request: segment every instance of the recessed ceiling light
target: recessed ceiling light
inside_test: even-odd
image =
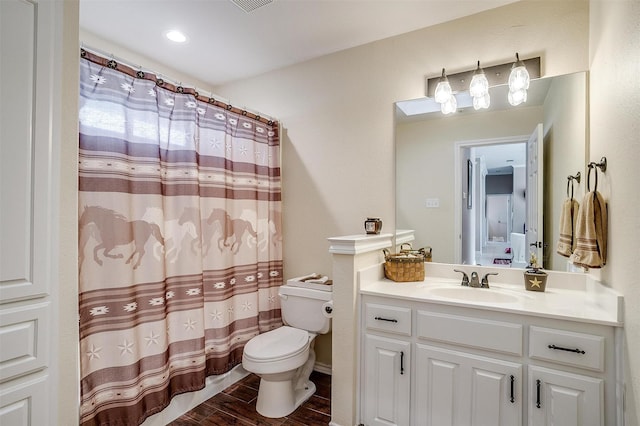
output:
[[[177,43],[182,43],[186,42],[187,38],[183,33],[177,30],[170,30],[165,33],[165,36],[170,40]]]

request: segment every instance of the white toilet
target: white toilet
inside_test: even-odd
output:
[[[262,416],[273,418],[285,417],[315,393],[316,387],[309,379],[315,363],[315,353],[313,349],[313,342],[317,334],[325,334],[330,330],[332,305],[332,286],[324,286],[326,290],[304,287],[303,283],[295,286],[286,284],[279,288],[282,318],[285,325],[277,329],[256,336],[245,344],[242,363],[244,369],[261,377],[257,401],[257,410]]]

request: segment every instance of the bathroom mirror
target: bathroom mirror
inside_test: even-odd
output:
[[[433,261],[445,263],[470,263],[507,267],[525,267],[529,252],[523,238],[527,228],[527,208],[534,209],[542,215],[542,261],[546,269],[565,271],[572,270],[566,259],[556,253],[561,205],[567,196],[567,177],[580,171],[584,178],[587,159],[587,72],[538,79],[531,82],[527,102],[516,107],[508,105],[506,85],[490,89],[491,103],[489,109],[476,111],[470,105],[468,94],[458,94],[459,111],[446,116],[441,113],[438,104],[430,105],[427,98],[396,103],[395,121],[396,165],[396,228],[415,230],[414,247],[430,246],[433,250]],[[537,132],[542,136],[543,155],[537,162],[542,178],[541,198],[535,204],[527,200],[526,141]],[[585,178],[580,184],[574,182],[574,198],[581,200],[587,183]]]

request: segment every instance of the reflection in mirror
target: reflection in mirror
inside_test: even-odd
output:
[[[415,230],[415,247],[429,246],[433,248],[433,261],[447,263],[470,263],[507,267],[525,267],[530,250],[525,239],[542,242],[541,256],[544,268],[561,271],[572,270],[566,259],[556,253],[559,230],[560,207],[567,196],[567,177],[580,171],[584,176],[587,159],[587,73],[577,73],[532,81],[527,103],[516,107],[508,106],[506,86],[491,88],[492,105],[489,110],[476,111],[468,106],[451,115],[443,116],[437,104],[435,113],[426,98],[396,103],[396,228]],[[527,140],[536,133],[540,122],[543,139],[540,144],[543,153],[535,168],[531,164],[532,155],[526,152]],[[542,187],[536,192],[530,181],[535,169],[540,173]],[[574,198],[581,201],[585,183],[574,185]],[[465,106],[465,95],[460,94],[458,103]],[[536,203],[534,193],[540,194]],[[542,218],[536,222],[536,213]],[[467,180],[469,170],[473,175]]]

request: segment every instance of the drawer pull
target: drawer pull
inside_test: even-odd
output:
[[[513,403],[515,402],[514,394],[514,390],[515,378],[512,374],[510,377],[510,402]]]
[[[539,408],[541,407],[541,400],[540,402],[541,396],[541,382],[540,380],[536,380],[536,389],[537,387],[536,394],[536,407]]]
[[[575,349],[566,348],[558,346],[551,344],[553,345],[548,345],[548,347],[549,349],[566,351],[568,352],[572,352],[580,354],[585,354],[586,352],[577,348]]]
[[[401,356],[400,361],[401,361],[400,370],[401,375],[405,374],[404,373],[404,353],[402,350],[400,353]]]
[[[391,322],[393,323],[397,323],[399,321],[396,319],[392,319],[381,317],[376,317],[374,318],[375,320]]]

